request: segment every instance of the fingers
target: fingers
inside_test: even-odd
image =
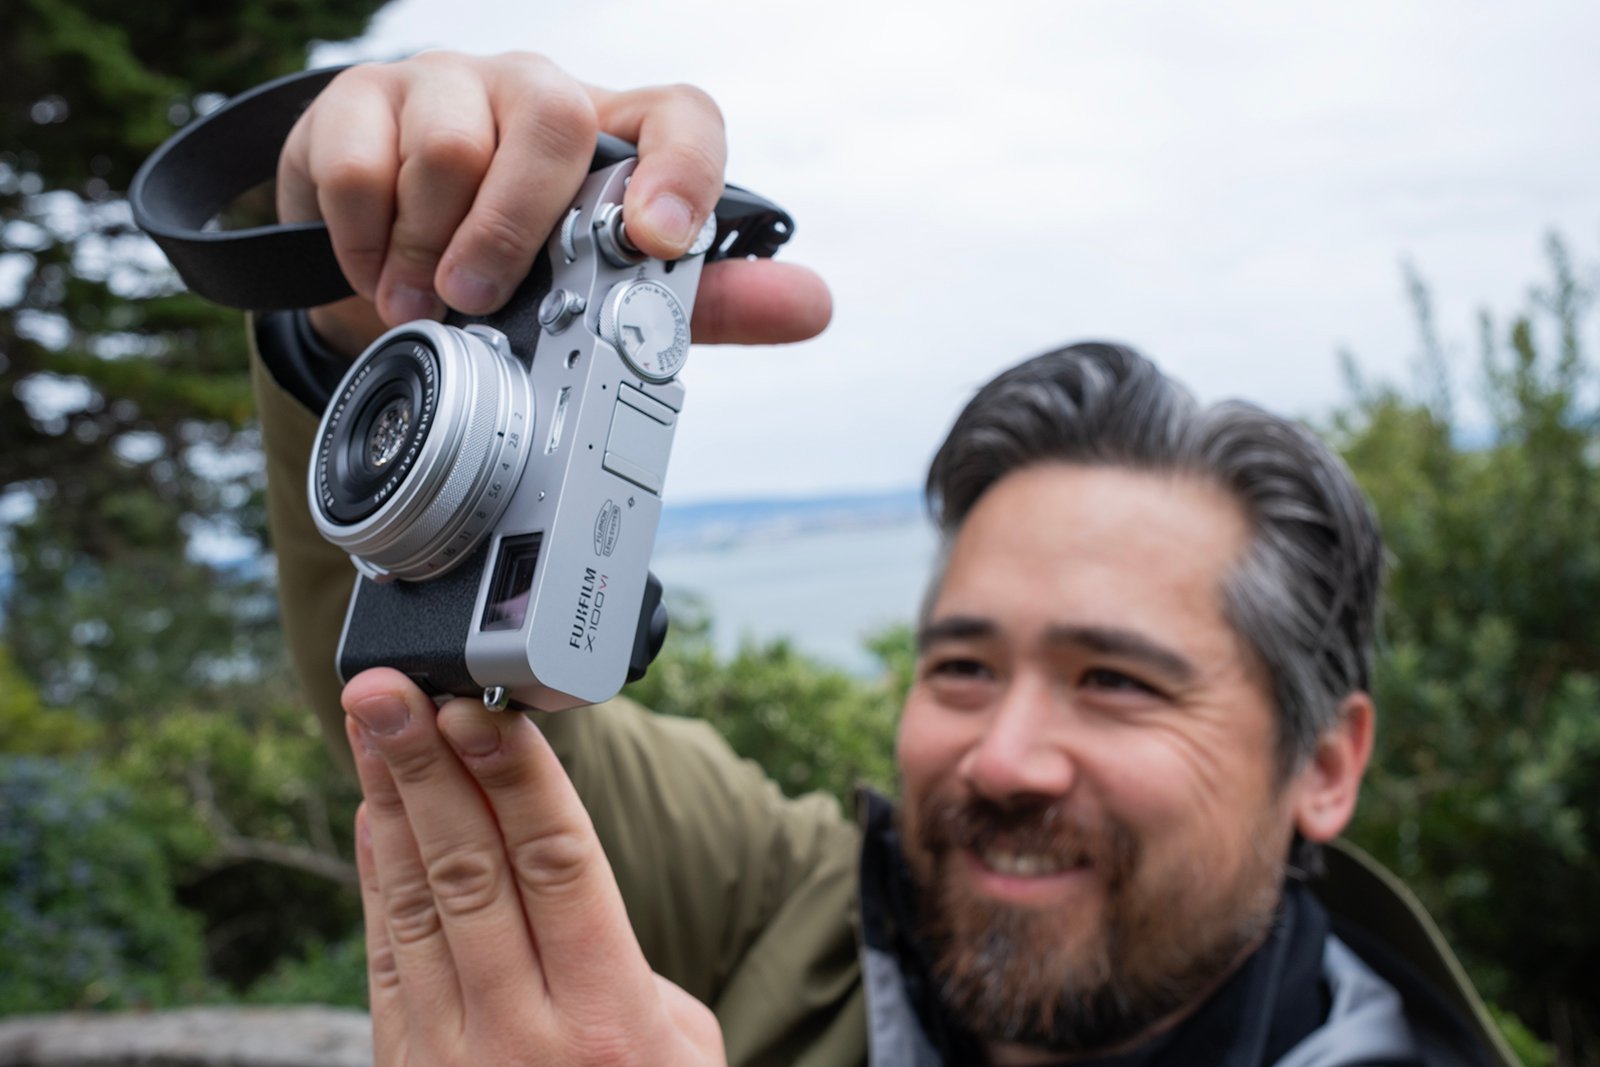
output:
[[[358,852],[366,914],[377,1062],[603,1062],[701,1063],[725,1062],[717,1022],[709,1009],[652,973],[630,927],[619,891],[585,810],[547,743],[530,722],[519,715],[490,713],[477,701],[456,699],[437,709],[403,674],[378,668],[353,679],[343,694],[350,736],[366,800],[358,820]]]
[[[436,733],[433,703],[397,671],[368,671],[345,688],[344,699],[351,744],[362,786],[387,940],[409,1009],[461,1019],[468,1008],[490,1012],[526,1010],[530,990],[536,1000],[541,989],[522,907],[507,869],[503,844],[493,818],[472,780]]]
[[[288,137],[279,165],[279,213],[284,221],[326,220],[341,268],[357,293],[374,302],[386,324],[442,315],[445,303],[467,313],[486,313],[501,305],[525,274],[588,170],[597,128],[592,102],[580,85],[541,57],[519,54],[483,59],[441,52],[424,54],[403,63],[355,67],[333,79]]]
[[[721,195],[726,154],[725,129],[720,111],[708,95],[694,87],[681,85],[617,92],[590,89],[603,130],[637,144],[640,158],[623,202],[629,237],[643,252],[664,259],[676,259],[686,251]]]
[[[728,260],[709,264],[703,269],[693,314],[692,335],[697,344],[771,344],[795,342],[818,335],[829,323],[832,312],[831,296],[823,280],[805,267],[772,260]]]
[[[569,1017],[620,1003],[654,1001],[649,968],[634,935],[613,874],[585,809],[550,747],[532,723],[522,715],[490,713],[474,701],[457,700],[442,707],[437,726],[472,775],[494,812],[521,900],[531,927],[552,1003]]]
[[[406,1033],[406,1007],[403,997],[400,977],[388,936],[385,912],[365,805],[356,812],[356,855],[362,901],[368,971],[369,1004],[374,1040],[374,1062],[381,1065],[399,1062],[395,1054]]]
[[[587,814],[552,751],[530,721],[519,715],[490,714],[479,702],[457,699],[438,709],[401,673],[377,668],[352,679],[343,697],[364,795],[389,942],[409,1003],[413,981],[425,989],[419,998],[451,1004],[441,974],[455,969],[466,1011],[525,1011],[530,989],[570,1015],[602,1011],[622,994],[641,1001],[654,999],[649,970],[632,932],[618,889]]]
[[[388,249],[389,233],[395,208],[394,171],[398,134],[395,116],[396,95],[392,86],[373,74],[372,68],[354,67],[342,73],[323,91],[331,106],[308,109],[291,132],[281,156],[277,187],[280,219],[291,222],[325,219],[335,253],[346,277],[358,294],[373,301]]]
[[[630,239],[649,255],[670,259],[684,253],[720,196],[726,148],[721,114],[708,95],[689,86],[675,86],[616,92],[582,86],[541,57],[517,53],[485,59],[429,52],[402,63],[355,67],[333,79],[290,134],[279,165],[279,211],[286,221],[325,219],[341,267],[362,301],[318,310],[316,327],[340,349],[356,353],[386,325],[442,316],[446,305],[472,315],[501,308],[525,275],[587,173],[598,128],[635,141],[641,153],[623,205]],[[707,269],[696,311],[696,340],[714,343],[771,343],[811,337],[825,325],[831,308],[825,287],[808,271],[732,262]]]
[[[444,303],[436,291],[436,275],[442,255],[472,207],[479,186],[496,150],[496,120],[491,101],[483,94],[478,74],[455,57],[440,55],[423,60],[421,77],[405,84],[401,90],[395,215],[388,252],[378,290],[378,308],[383,318],[390,323],[443,316]]]
[[[651,974],[587,811],[541,733],[523,715],[494,715],[473,701],[452,701],[440,710],[437,726],[478,782],[506,841],[506,855],[531,928],[552,1004],[562,1016],[595,1025],[616,1025],[615,1005],[657,1003]]]
[[[470,210],[454,234],[436,269],[437,289],[450,306],[475,315],[499,308],[527,273],[537,253],[562,217],[587,173],[598,129],[593,107],[582,88],[547,62],[533,57],[503,57],[487,70],[498,143]]]

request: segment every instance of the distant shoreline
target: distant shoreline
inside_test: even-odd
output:
[[[721,548],[773,541],[831,531],[858,530],[900,525],[918,519],[922,514],[922,496],[918,489],[907,489],[868,494],[834,495],[800,498],[748,498],[694,502],[664,507],[656,541],[657,552],[671,552]]]
[[[853,507],[763,511],[744,524],[725,523],[722,516],[681,527],[673,541],[658,546],[651,565],[671,596],[687,594],[702,602],[711,620],[713,645],[722,657],[732,656],[744,641],[788,640],[803,653],[862,677],[873,677],[881,668],[863,642],[889,626],[913,622],[935,552],[937,536],[923,514],[916,494],[905,495],[911,505],[894,508]]]

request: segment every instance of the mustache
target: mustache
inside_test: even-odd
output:
[[[1114,886],[1126,878],[1136,865],[1139,852],[1135,836],[1115,820],[1105,817],[1092,818],[1062,801],[1025,799],[1002,802],[983,797],[932,796],[926,799],[918,811],[918,843],[927,855],[935,858],[954,850],[982,851],[998,847],[1014,853],[1038,854],[1052,857],[1069,866],[1096,866]]]

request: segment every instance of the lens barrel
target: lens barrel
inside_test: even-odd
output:
[[[533,422],[533,394],[528,374],[497,335],[419,321],[391,330],[370,347],[345,376],[323,418],[307,480],[314,522],[325,538],[352,554],[373,577],[422,580],[440,575],[465,558],[501,516],[521,475]]]

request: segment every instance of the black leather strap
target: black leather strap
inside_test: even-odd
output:
[[[339,269],[324,223],[283,224],[228,231],[208,227],[237,197],[274,177],[282,144],[305,107],[343,67],[291,74],[243,93],[179,131],[152,154],[136,175],[128,195],[136,224],[157,242],[191,290],[219,304],[254,311],[317,306],[348,296],[353,291]],[[718,238],[706,260],[771,255],[793,234],[793,220],[773,203],[731,184],[717,206]],[[635,147],[602,133],[590,169],[606,166],[635,154]]]
[[[324,224],[316,222],[225,231],[203,228],[242,194],[274,176],[279,152],[298,115],[341,68],[330,68],[283,77],[236,96],[225,105],[191,123],[164,143],[140,168],[128,193],[135,222],[159,244],[191,290],[219,304],[254,310],[315,306],[348,296],[353,292],[340,271]]]

